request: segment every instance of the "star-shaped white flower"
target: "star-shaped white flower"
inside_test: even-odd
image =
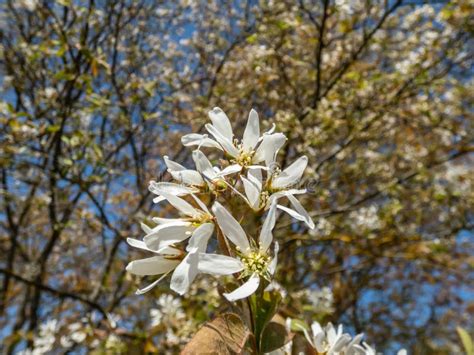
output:
[[[134,239],[128,238],[127,242],[132,246],[155,254],[155,256],[143,259],[135,260],[129,263],[125,269],[129,272],[139,276],[158,275],[163,275],[154,282],[142,289],[136,291],[137,294],[142,294],[148,292],[167,276],[170,272],[174,271],[171,280],[171,289],[182,295],[186,292],[198,273],[198,267],[199,255],[197,249],[192,249],[186,256],[182,250],[168,246],[163,248],[158,251],[149,248],[144,242]]]
[[[147,234],[143,239],[148,248],[158,251],[165,247],[182,242],[189,238],[187,249],[188,251],[194,248],[198,248],[200,252],[205,252],[208,241],[212,234],[214,229],[213,217],[204,203],[194,195],[191,195],[199,206],[199,209],[194,207],[189,203],[183,199],[170,193],[162,191],[158,191],[162,197],[166,199],[169,203],[184,215],[186,216],[182,218],[164,218],[156,217],[152,220],[159,224],[153,228],[142,225]]]
[[[161,182],[151,181],[149,185],[149,190],[158,196],[153,199],[153,202],[157,203],[166,199],[161,193],[163,192],[178,196],[183,196],[211,190],[219,190],[228,188],[224,177],[241,171],[241,166],[237,164],[231,165],[222,170],[213,166],[201,150],[194,150],[192,156],[196,166],[196,170],[188,169],[164,156],[164,161],[167,166],[167,170],[178,183],[166,182]]]
[[[297,189],[291,188],[299,182],[308,162],[307,156],[302,156],[281,172],[275,172],[268,175],[267,180],[263,182],[262,172],[258,169],[249,169],[247,178],[241,176],[246,196],[246,200],[252,209],[256,211],[269,208],[272,202],[284,197],[288,199],[293,209],[278,205],[277,207],[296,219],[305,222],[312,230],[314,227],[314,223],[308,213],[294,195],[307,193],[306,189]]]
[[[300,327],[304,332],[306,339],[317,352],[329,355],[337,355],[345,353],[344,350],[352,343],[358,343],[363,335],[361,334],[356,336],[353,341],[349,334],[343,333],[343,329],[342,325],[338,325],[337,332],[332,323],[328,323],[324,329],[321,326],[318,322],[314,322],[311,326],[312,335],[311,337],[305,328]]]
[[[242,278],[249,277],[240,287],[230,293],[225,293],[224,296],[230,301],[235,301],[249,296],[257,290],[261,282],[261,278],[269,280],[273,275],[275,271],[277,263],[278,243],[275,243],[273,257],[270,256],[268,251],[273,239],[272,230],[275,224],[276,218],[276,203],[272,204],[269,210],[261,231],[259,237],[258,246],[252,247],[244,230],[231,214],[220,204],[217,201],[212,208],[218,224],[224,235],[228,239],[236,246],[238,253],[238,258],[228,256],[215,254],[199,254],[200,261],[198,267],[200,272],[216,275],[229,274],[240,272]]]
[[[197,134],[189,134],[182,137],[182,142],[184,146],[196,146],[213,147],[222,150],[231,157],[232,162],[242,167],[250,167],[264,161],[267,167],[273,162],[278,151],[286,141],[286,137],[281,133],[272,133],[273,129],[260,136],[259,117],[255,110],[251,109],[242,140],[240,142],[234,138],[233,130],[230,121],[225,113],[220,108],[216,107],[208,113],[213,124],[205,124],[206,129],[214,138],[214,140],[205,135]]]

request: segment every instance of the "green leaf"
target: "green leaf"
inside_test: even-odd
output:
[[[460,327],[457,327],[456,329],[464,347],[466,354],[467,355],[474,355],[474,345],[472,337],[470,336],[466,330]]]
[[[262,335],[261,344],[261,352],[267,353],[273,351],[282,347],[290,341],[288,333],[283,325],[275,322],[271,322],[266,326]]]
[[[250,302],[254,319],[254,334],[258,345],[261,346],[261,337],[266,327],[276,313],[281,300],[281,296],[279,292],[274,291],[272,292],[264,291],[261,295],[261,297],[257,294],[252,295],[250,298]]]

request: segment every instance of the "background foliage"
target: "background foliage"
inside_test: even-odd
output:
[[[172,352],[186,344],[199,325],[230,305],[222,303],[212,278],[203,278],[193,286],[191,294],[179,300],[165,285],[144,296],[133,295],[140,281],[125,272],[126,262],[135,257],[124,241],[128,237],[140,237],[139,222],[149,216],[167,213],[152,204],[147,181],[166,179],[162,155],[191,164],[189,151],[182,148],[178,138],[185,132],[202,130],[209,108],[221,106],[241,132],[249,109],[254,107],[269,128],[272,122],[289,137],[280,166],[305,153],[310,159],[305,187],[311,190],[304,203],[318,225],[315,232],[282,217],[274,232],[281,246],[278,276],[285,298],[280,316],[343,323],[355,332],[363,332],[381,350],[395,349],[401,344],[415,354],[460,352],[457,325],[473,330],[473,209],[474,201],[473,178],[473,4],[467,0],[426,3],[414,1],[187,1],[112,1],[24,0],[2,2],[0,17],[0,66],[1,70],[0,135],[1,202],[0,217],[0,337],[3,351],[10,354],[26,347],[123,352],[163,349]]]

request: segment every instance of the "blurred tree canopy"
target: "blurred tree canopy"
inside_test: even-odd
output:
[[[303,201],[318,226],[314,232],[283,217],[274,231],[281,246],[278,276],[286,295],[282,316],[340,322],[357,332],[363,332],[381,350],[395,349],[401,344],[415,354],[460,352],[456,325],[473,331],[474,202],[473,59],[474,6],[469,0],[424,2],[404,0],[238,1],[137,1],[9,0],[1,2],[0,25],[1,100],[0,105],[0,201],[0,343],[6,354],[37,345],[52,328],[54,348],[110,350],[116,352],[175,351],[187,342],[200,324],[228,305],[220,303],[212,278],[204,278],[193,286],[193,297],[178,298],[164,285],[141,297],[134,294],[140,280],[125,272],[125,265],[133,256],[124,240],[141,235],[139,222],[152,215],[166,215],[166,209],[153,206],[147,181],[168,179],[162,155],[192,164],[189,153],[178,140],[183,133],[202,130],[209,108],[221,106],[241,131],[250,108],[254,107],[269,128],[273,123],[289,137],[280,166],[305,153],[310,159],[305,185],[311,192]],[[311,294],[329,286],[333,305],[321,310],[312,302]]]

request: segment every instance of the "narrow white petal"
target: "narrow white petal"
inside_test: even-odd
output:
[[[153,203],[158,204],[158,203],[163,201],[166,200],[163,196],[157,196],[159,197],[155,197],[153,200]]]
[[[227,153],[234,157],[236,157],[239,153],[238,149],[234,146],[232,140],[222,135],[213,125],[207,124],[206,123],[205,127],[209,133],[211,133]]]
[[[179,182],[187,185],[196,186],[203,186],[205,183],[200,173],[197,171],[189,169],[185,169],[187,170],[173,171],[169,171],[172,177]]]
[[[241,180],[242,180],[245,192],[246,195],[249,202],[249,205],[254,209],[258,209],[260,200],[260,192],[257,186],[253,183],[245,178],[245,177],[241,176]]]
[[[176,225],[161,225],[153,229],[153,232],[144,237],[144,241],[147,247],[153,250],[157,251],[167,246],[177,243],[181,242],[186,239],[189,238],[194,228],[190,224]]]
[[[281,205],[277,205],[278,209],[279,209],[287,213],[292,217],[300,221],[306,222],[306,218],[297,212],[287,207]]]
[[[180,164],[170,160],[168,156],[164,156],[164,160],[167,167],[170,171],[173,171],[186,170],[186,168]]]
[[[233,132],[232,127],[230,121],[224,111],[218,107],[214,107],[213,110],[209,111],[208,115],[211,120],[214,127],[220,132],[223,137],[232,142],[233,138]]]
[[[210,214],[210,213],[207,207],[196,195],[192,194],[191,195],[191,196],[195,201],[201,209],[204,212],[208,214]]]
[[[136,248],[149,251],[153,251],[149,249],[144,242],[136,239],[131,238],[127,238],[127,240],[126,240],[129,245]]]
[[[301,178],[306,167],[308,163],[308,159],[306,156],[302,156],[281,172],[272,182],[272,187],[277,188],[284,188],[288,186],[296,184]]]
[[[263,180],[262,173],[261,169],[249,169],[247,176],[248,180],[255,184],[260,192],[262,191],[262,182]]]
[[[289,200],[294,209],[301,215],[305,218],[305,222],[311,230],[315,228],[314,222],[308,213],[296,198],[292,195],[288,195],[287,197]]]
[[[275,242],[274,249],[274,254],[273,258],[268,267],[268,270],[271,275],[275,275],[274,274],[276,270],[278,260],[279,244],[278,242]]]
[[[214,229],[214,223],[205,223],[196,228],[192,234],[189,240],[187,245],[186,250],[189,251],[196,249],[200,252],[205,252],[208,244],[208,242],[213,233]]]
[[[198,171],[206,177],[211,180],[215,178],[216,176],[216,172],[215,172],[211,163],[201,150],[195,150],[192,154],[193,159],[195,163],[197,171]]]
[[[127,238],[127,243],[131,246],[139,249],[156,253],[158,253],[163,256],[164,255],[178,255],[182,252],[181,251],[175,248],[170,247],[166,247],[159,250],[158,251],[148,248],[145,242],[138,240],[137,239]]]
[[[267,131],[262,134],[265,135],[269,135],[273,133],[276,129],[276,127],[275,123],[272,123],[272,127]]]
[[[185,223],[189,223],[186,219],[174,218],[168,218],[156,217],[152,217],[153,222],[154,222],[160,225],[167,224],[173,224],[179,222]],[[151,231],[146,233],[146,234],[150,234],[152,230],[149,230]]]
[[[253,108],[249,114],[247,124],[243,136],[242,142],[244,150],[249,151],[254,149],[258,142],[260,136],[259,119],[257,112]]]
[[[178,196],[186,195],[197,191],[197,190],[184,185],[168,182],[159,182],[151,181],[148,188],[150,192],[159,195],[162,191]]]
[[[306,339],[311,345],[314,348],[316,348],[315,343],[314,344],[313,340],[309,334],[306,328],[305,328],[298,323],[295,323],[295,326],[303,331],[304,334]]]
[[[167,273],[163,275],[158,279],[151,284],[147,286],[144,288],[140,289],[136,291],[136,295],[140,295],[145,293],[149,291],[153,288],[166,277],[169,273],[168,271]]]
[[[187,292],[191,284],[194,280],[198,272],[198,268],[197,268],[199,256],[198,252],[190,252],[181,262],[176,268],[173,273],[171,279],[170,288],[182,296],[186,291]]]
[[[281,133],[277,133],[273,134],[264,136],[262,141],[258,147],[253,159],[253,163],[258,163],[265,160],[266,166],[268,166],[275,161],[276,155],[279,149],[283,146],[286,141],[286,136]]]
[[[242,170],[242,166],[238,164],[234,164],[229,166],[228,166],[221,171],[217,174],[220,178],[221,177],[236,173],[241,171]]]
[[[235,258],[219,254],[211,254],[199,253],[199,259],[198,268],[201,273],[205,273],[215,275],[230,275],[242,271],[244,266],[241,261]]]
[[[162,274],[168,272],[173,269],[178,265],[179,261],[167,259],[162,256],[155,256],[153,257],[136,260],[129,263],[126,268],[127,271],[136,275],[144,276],[145,275],[151,275]]]
[[[257,290],[260,283],[260,279],[258,275],[254,274],[245,283],[231,293],[224,293],[224,297],[231,302],[248,297],[252,294]]]
[[[266,217],[259,237],[259,241],[260,247],[263,251],[267,251],[267,250],[271,243],[273,239],[272,231],[275,225],[276,219],[276,202],[273,202],[270,208]]]
[[[195,146],[206,147],[217,148],[222,151],[222,148],[217,142],[210,138],[209,138],[207,134],[204,135],[200,134],[193,133],[185,135],[181,139],[181,141],[184,146]]]
[[[159,193],[171,204],[171,205],[182,213],[188,216],[192,217],[196,216],[200,214],[200,212],[185,200],[172,194],[163,191]]]
[[[153,230],[153,228],[149,227],[149,226],[142,222],[140,224],[141,228],[146,234],[150,234]]]
[[[218,224],[222,231],[225,236],[233,243],[240,248],[241,252],[246,253],[250,248],[250,246],[245,232],[238,222],[234,218],[219,202],[215,202],[212,208],[213,212],[217,219]]]

